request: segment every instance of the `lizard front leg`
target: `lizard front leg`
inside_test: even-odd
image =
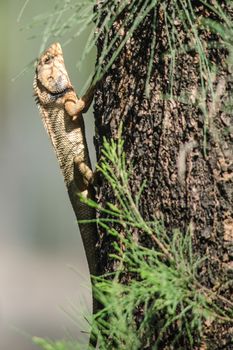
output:
[[[65,99],[64,104],[66,112],[71,116],[73,121],[74,121],[78,118],[81,113],[86,113],[88,110],[92,102],[94,95],[95,90],[95,86],[91,86],[83,96],[79,99],[76,96],[73,91],[67,93]]]

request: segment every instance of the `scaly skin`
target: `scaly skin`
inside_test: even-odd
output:
[[[83,98],[78,99],[70,81],[65,66],[61,47],[59,43],[55,43],[50,46],[41,56],[38,61],[36,69],[36,73],[33,85],[37,103],[43,122],[45,128],[50,138],[60,165],[73,209],[78,220],[92,220],[96,218],[95,210],[80,201],[79,195],[88,198],[94,199],[94,191],[92,183],[93,177],[85,135],[84,123],[82,115],[89,107],[91,103],[93,95],[93,89],[90,89]],[[98,263],[96,246],[97,240],[97,231],[95,223],[79,224],[80,231],[82,238],[91,275],[98,275]],[[96,310],[97,304],[94,300],[93,305],[94,313]]]

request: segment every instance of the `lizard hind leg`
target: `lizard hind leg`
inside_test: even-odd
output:
[[[93,173],[90,167],[78,156],[77,155],[74,159],[74,179],[75,183],[78,188],[80,192],[83,192],[88,189],[88,188],[93,182]]]

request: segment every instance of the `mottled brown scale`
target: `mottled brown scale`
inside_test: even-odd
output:
[[[85,95],[83,99],[78,99],[70,81],[68,74],[65,67],[62,51],[59,43],[55,43],[50,46],[41,56],[38,61],[34,83],[34,90],[37,102],[44,126],[50,138],[56,154],[67,188],[70,200],[72,204],[77,220],[94,220],[96,216],[95,210],[80,201],[80,195],[86,198],[94,199],[94,190],[91,183],[93,175],[85,136],[85,131],[83,117],[81,113],[91,104],[93,93],[93,89],[89,95]],[[98,263],[96,247],[97,239],[97,231],[95,223],[91,223],[83,224],[79,223],[79,227],[83,242],[91,275],[98,275]],[[94,301],[94,309],[96,308]]]

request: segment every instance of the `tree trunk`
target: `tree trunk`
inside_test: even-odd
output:
[[[201,284],[229,300],[232,298],[233,250],[233,151],[232,147],[233,137],[232,125],[233,117],[224,107],[232,89],[232,74],[227,61],[228,51],[222,47],[220,36],[201,25],[201,20],[206,18],[222,22],[218,15],[200,1],[192,1],[194,22],[205,53],[211,67],[217,67],[211,73],[211,83],[204,68],[200,73],[200,62],[204,62],[196,48],[197,44],[194,33],[188,26],[188,21],[177,16],[177,5],[184,15],[187,4],[182,9],[182,1],[175,2],[167,0],[150,11],[124,46],[114,63],[105,75],[103,80],[96,93],[94,111],[95,115],[96,133],[95,142],[99,160],[104,137],[117,140],[120,123],[122,123],[122,135],[127,162],[133,169],[130,179],[130,185],[133,197],[146,179],[146,185],[140,200],[140,212],[146,221],[157,219],[162,220],[167,232],[171,237],[175,228],[185,234],[191,229],[193,250],[197,256],[206,258],[199,267],[199,280]],[[233,326],[228,321],[220,323],[216,322],[205,323],[202,339],[191,347],[185,338],[180,338],[178,343],[173,343],[176,333],[170,329],[164,337],[158,349],[232,349]],[[124,22],[130,15],[126,8],[116,19],[110,31],[106,33],[108,43],[118,32],[119,38],[102,65],[106,65],[114,51],[126,36],[134,19],[125,26]],[[99,227],[102,272],[114,271],[115,265],[114,260],[108,256],[113,250],[111,243],[113,239],[103,229]],[[110,184],[104,179],[98,191],[98,202],[104,207],[107,202],[115,203]],[[143,341],[141,349],[152,349],[159,329],[157,321],[151,324],[155,336]],[[158,248],[148,237],[136,232],[139,242],[145,246]],[[105,38],[103,34],[98,41],[98,57],[101,57]],[[232,16],[232,9],[222,0],[222,10]],[[143,311],[135,314],[136,322],[140,323],[143,316]],[[179,33],[179,41],[175,35],[171,44],[168,33]],[[106,6],[107,1],[101,1],[98,6]],[[151,55],[153,55],[151,70],[149,66]],[[214,98],[210,86],[212,82]],[[211,47],[210,42],[216,42]],[[188,47],[185,51],[181,47]]]

